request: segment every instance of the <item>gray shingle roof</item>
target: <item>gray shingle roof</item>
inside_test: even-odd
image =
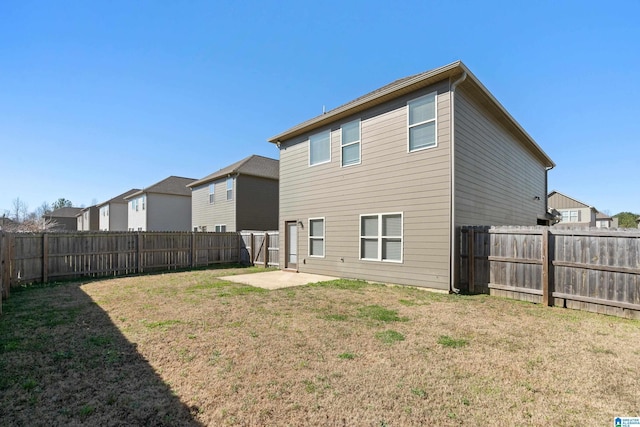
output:
[[[105,205],[112,203],[126,203],[126,202],[125,198],[131,195],[140,191],[142,191],[139,189],[132,189],[128,191],[112,198],[100,204],[96,205],[99,208]]]
[[[217,171],[188,185],[188,187],[192,187],[206,183],[225,176],[238,174],[243,175],[247,175],[277,180],[279,177],[279,161],[274,159],[257,155],[252,155]]]
[[[64,207],[55,210],[48,214],[43,215],[48,218],[50,217],[67,218],[75,218],[78,213],[82,212],[83,208],[73,207]]]
[[[169,176],[169,177],[141,190],[135,192],[124,197],[127,200],[143,194],[154,193],[187,196],[191,196],[191,190],[186,186],[196,180],[195,179],[175,176]]]

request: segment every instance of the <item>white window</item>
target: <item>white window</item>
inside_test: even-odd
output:
[[[331,158],[330,142],[331,134],[330,130],[326,130],[326,131],[313,135],[309,137],[309,166],[330,162]]]
[[[234,181],[232,177],[228,177],[226,183],[226,199],[229,200],[233,200],[233,181]]]
[[[436,94],[435,92],[408,102],[408,148],[409,152],[420,150],[437,146],[436,111]]]
[[[226,225],[215,225],[215,232],[226,232]]]
[[[561,222],[574,223],[578,222],[579,220],[579,212],[576,210],[565,210],[567,211],[562,211],[562,218]]]
[[[213,183],[209,185],[209,203],[212,204],[214,203],[215,199],[215,184]]]
[[[146,196],[142,196],[141,199],[141,207],[142,205],[141,209],[144,211],[145,210]]]
[[[361,135],[361,124],[360,119],[341,125],[341,158],[342,166],[356,165],[360,163],[361,151],[360,145]]]
[[[325,222],[324,218],[309,218],[309,257],[324,257],[325,253]]]
[[[201,226],[200,228],[202,232],[206,232],[207,230],[207,226]]]
[[[403,244],[403,213],[390,213],[388,214],[369,214],[360,216],[360,259],[364,260],[398,262],[402,262]]]

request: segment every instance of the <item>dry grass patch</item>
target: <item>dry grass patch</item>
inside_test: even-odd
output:
[[[13,293],[0,320],[0,410],[4,419],[27,425],[38,419],[48,424],[241,425],[345,425],[396,426],[419,425],[608,425],[616,415],[638,416],[640,411],[640,322],[487,297],[446,295],[399,287],[389,287],[345,280],[272,291],[221,281],[218,277],[248,270],[211,270],[109,280],[29,289]]]

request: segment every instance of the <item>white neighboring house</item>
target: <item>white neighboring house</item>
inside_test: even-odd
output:
[[[128,204],[127,213],[127,230],[132,231],[191,231],[191,190],[186,186],[196,179],[172,176],[165,179],[125,197]]]
[[[99,208],[99,229],[102,231],[128,231],[128,204],[124,197],[126,197],[140,191],[140,189],[132,189],[96,206]]]

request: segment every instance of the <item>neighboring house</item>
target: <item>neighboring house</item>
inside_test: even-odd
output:
[[[456,63],[399,80],[283,132],[268,140],[280,147],[280,267],[291,270],[456,291],[458,273],[459,226],[464,225],[525,225],[548,224],[546,172],[556,165],[462,62]]]
[[[598,228],[618,228],[618,218],[613,218],[601,212],[596,212],[595,226]]]
[[[96,205],[91,206],[83,209],[77,216],[77,231],[95,231],[99,230],[99,211]]]
[[[564,194],[554,190],[548,194],[548,206],[556,210],[561,214],[561,218],[556,226],[573,226],[596,227],[596,216],[598,212],[596,208]]]
[[[106,231],[128,231],[128,205],[125,199],[128,196],[140,191],[139,189],[132,189],[96,206],[99,208],[99,230]]]
[[[194,231],[203,231],[216,232],[250,230],[274,230],[278,228],[278,188],[279,164],[278,160],[256,155],[252,155],[188,185],[192,191],[192,226]]]
[[[64,231],[73,231],[78,230],[77,223],[78,223],[77,216],[84,209],[75,207],[62,207],[42,216],[46,221],[56,224],[50,229],[53,231],[59,230]]]
[[[133,231],[190,231],[191,221],[191,190],[186,186],[196,180],[193,179],[175,176],[171,176],[148,187],[133,193],[124,198],[128,203],[128,230]]]

